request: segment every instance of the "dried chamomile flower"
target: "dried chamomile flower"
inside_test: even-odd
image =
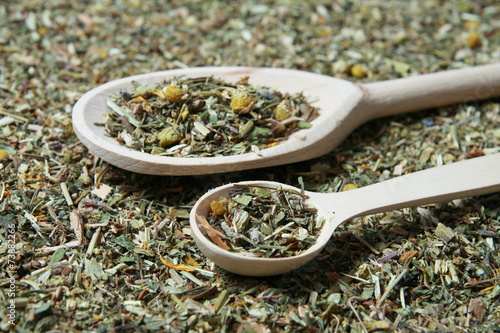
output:
[[[212,201],[210,205],[210,207],[212,211],[215,215],[224,215],[227,211],[227,210],[223,203],[219,201]]]
[[[242,94],[237,94],[231,98],[230,108],[236,113],[247,113],[250,111],[254,101],[252,97]]]
[[[283,121],[291,117],[292,115],[292,108],[289,102],[290,101],[285,100],[279,103],[274,110],[274,118],[278,121]]]
[[[366,70],[363,65],[357,64],[355,64],[351,69],[351,75],[357,78],[364,78],[367,74]]]
[[[157,138],[159,142],[160,147],[164,148],[178,142],[182,139],[182,135],[179,130],[175,127],[173,126],[169,126],[157,134]]]
[[[168,85],[168,86],[164,88],[164,90],[165,98],[170,101],[174,103],[181,103],[183,100],[183,91],[178,86],[172,85]]]

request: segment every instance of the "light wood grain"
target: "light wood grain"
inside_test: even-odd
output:
[[[316,243],[305,252],[297,256],[284,258],[264,258],[246,257],[240,254],[227,251],[222,249],[206,238],[200,230],[196,215],[206,216],[209,211],[210,202],[228,196],[229,191],[235,184],[230,184],[216,188],[200,198],[191,211],[190,221],[193,237],[204,255],[218,265],[227,270],[239,274],[253,276],[268,276],[280,274],[296,269],[314,258],[323,248],[327,243],[335,230],[340,224],[353,217],[384,212],[397,209],[441,202],[500,191],[500,154],[493,154],[413,173],[351,191],[336,193],[319,193],[305,192],[310,198],[308,203],[318,208],[318,216],[324,217],[326,221]],[[293,188],[293,187],[273,182],[240,182],[239,185],[259,185],[271,187]]]

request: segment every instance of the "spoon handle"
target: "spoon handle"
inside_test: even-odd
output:
[[[429,169],[402,176],[351,191],[337,193],[339,199],[344,198],[338,203],[344,206],[344,202],[349,206],[345,208],[346,213],[351,217],[373,214],[404,208],[441,202],[500,191],[500,153],[497,153]]]
[[[362,84],[363,98],[357,110],[365,120],[407,112],[426,109],[451,104],[491,98],[500,96],[500,63],[447,71],[373,83]]]

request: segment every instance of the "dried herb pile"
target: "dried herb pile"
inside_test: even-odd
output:
[[[271,278],[251,278],[234,275],[217,268],[199,252],[190,234],[188,215],[193,203],[212,187],[245,180],[272,180],[296,186],[301,176],[306,190],[328,192],[347,190],[427,168],[500,151],[500,100],[492,99],[481,102],[468,101],[436,109],[372,121],[354,132],[338,149],[315,160],[258,170],[191,177],[154,177],[122,171],[99,160],[80,143],[72,131],[71,108],[83,93],[107,81],[135,74],[182,67],[243,65],[294,68],[359,82],[370,82],[500,61],[500,9],[496,0],[424,1],[259,1],[173,1],[103,0],[79,1],[18,0],[0,2],[0,331],[29,332],[364,332],[495,332],[500,330],[500,250],[500,195],[495,194],[358,218],[343,224],[317,258],[291,273]]]
[[[151,86],[134,83],[134,91],[122,91],[119,96],[113,95],[108,97],[107,103],[112,111],[108,116],[106,127],[108,133],[126,146],[156,155],[184,157],[203,157],[236,155],[251,152],[260,154],[260,150],[274,146],[299,129],[312,127],[308,121],[313,119],[317,110],[310,105],[302,94],[292,96],[262,87],[257,87],[248,83],[249,77],[245,77],[235,84],[211,77],[206,78],[175,78],[167,82],[162,82]]]
[[[248,186],[242,185],[230,190],[229,198],[223,198],[211,202],[211,210],[207,219],[208,225],[202,223],[202,227],[208,228],[215,233],[207,233],[214,243],[226,250],[240,253],[244,255],[268,258],[275,257],[288,257],[297,255],[308,249],[316,240],[317,236],[321,229],[323,221],[317,217],[315,208],[308,206],[304,201],[308,198],[295,190],[275,189],[259,186]]]

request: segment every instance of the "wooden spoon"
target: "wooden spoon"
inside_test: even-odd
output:
[[[410,111],[426,109],[448,104],[495,97],[500,95],[500,63],[495,64],[366,84],[357,84],[327,76],[289,69],[244,67],[205,67],[164,71],[133,76],[109,82],[88,92],[81,97],[74,107],[73,114],[73,127],[78,137],[89,150],[104,160],[116,166],[134,172],[159,175],[189,175],[219,173],[258,168],[291,163],[318,157],[329,152],[340,144],[355,128],[371,119]],[[261,150],[262,157],[253,152],[234,156],[191,158],[158,156],[134,150],[121,145],[105,133],[105,128],[94,123],[104,123],[108,112],[106,100],[109,94],[117,94],[121,90],[131,90],[131,82],[153,83],[179,76],[196,77],[212,76],[236,83],[242,76],[250,76],[250,84],[269,87],[283,92],[296,93],[302,91],[305,95],[319,99],[313,104],[320,109],[320,116],[314,120],[311,128],[298,131],[277,146]]]
[[[351,191],[336,193],[321,193],[305,192],[309,197],[306,203],[318,209],[318,216],[326,218],[323,227],[315,243],[306,251],[297,256],[280,258],[260,258],[252,257],[222,249],[206,237],[199,227],[199,216],[206,217],[210,210],[210,203],[214,200],[220,200],[222,196],[228,198],[229,190],[236,185],[229,184],[214,189],[208,192],[197,201],[190,214],[190,223],[193,237],[204,255],[222,268],[235,273],[250,276],[268,276],[280,274],[290,271],[312,260],[324,247],[337,227],[346,220],[359,216],[384,212],[397,209],[428,204],[500,191],[500,153],[497,153],[409,174]],[[274,182],[260,181],[237,183],[241,185],[249,185],[298,189]]]

